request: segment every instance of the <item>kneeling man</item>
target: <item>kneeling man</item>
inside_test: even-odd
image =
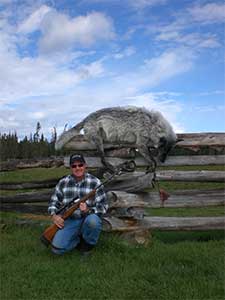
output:
[[[97,243],[102,227],[102,216],[107,210],[108,206],[106,200],[106,196],[103,186],[99,187],[96,192],[94,198],[88,199],[85,203],[81,203],[79,207],[72,216],[65,220],[57,213],[57,210],[75,198],[81,198],[101,184],[100,180],[94,176],[88,173],[86,169],[87,167],[84,157],[80,154],[75,154],[70,156],[70,162],[71,174],[62,178],[55,187],[55,191],[50,200],[48,210],[52,217],[53,222],[60,228],[55,235],[52,242],[52,251],[56,254],[63,254],[77,247],[81,252],[83,254],[89,254],[91,250]]]

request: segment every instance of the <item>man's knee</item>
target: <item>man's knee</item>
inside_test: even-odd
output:
[[[85,226],[86,224],[89,228],[94,229],[98,229],[98,228],[100,229],[102,225],[102,222],[100,218],[95,214],[93,214],[89,215],[87,218],[86,216],[85,222]]]

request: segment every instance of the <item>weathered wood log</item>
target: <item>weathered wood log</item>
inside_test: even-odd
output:
[[[170,196],[168,200],[164,202],[164,207],[201,207],[215,205],[224,205],[225,203],[224,190],[222,189],[214,190],[185,190],[173,191]],[[134,194],[120,191],[111,191],[107,193],[110,208],[123,208],[140,207],[145,208],[150,207],[154,208],[161,207],[161,203],[158,192],[150,192]],[[52,191],[48,191],[46,192],[35,192],[23,193],[15,195],[5,196],[0,196],[0,204],[27,203],[48,203],[49,200],[52,194]]]
[[[46,168],[63,166],[64,164],[64,158],[62,157],[53,157],[53,158],[33,159],[10,159],[9,161],[1,162],[0,163],[0,171],[9,171],[17,169],[37,168],[42,167]]]
[[[223,165],[225,162],[225,155],[191,155],[193,156],[186,155],[181,156],[168,156],[164,163],[158,163],[158,166],[178,166],[189,165],[187,166],[194,165]],[[53,158],[51,161],[46,160],[48,159],[34,162],[26,160],[26,163],[21,162],[16,160],[11,162],[0,162],[0,171],[10,171],[18,169],[36,168],[41,167],[47,167],[45,168],[64,166],[69,167],[69,157],[64,158],[57,158],[55,162]],[[147,167],[147,163],[143,158],[138,156],[134,158],[130,156],[128,157],[124,158],[108,157],[105,159],[113,165],[118,165],[125,162],[128,158],[132,158],[135,162],[138,167]],[[90,168],[102,168],[103,166],[99,157],[93,156],[85,157],[87,164]]]
[[[198,182],[224,182],[225,180],[225,171],[208,171],[204,170],[198,171],[180,171],[170,170],[166,170],[164,171],[158,171],[156,174],[156,180],[161,181],[177,181]]]
[[[213,133],[207,132],[209,133],[188,133],[178,134],[178,138],[181,139],[183,139],[183,141],[181,141],[175,146],[177,147],[186,148],[190,148],[206,146],[221,147],[225,147],[225,133]]]
[[[181,148],[192,148],[196,147],[209,146],[224,147],[225,145],[225,133],[188,133],[184,134],[177,134],[178,139],[184,139],[178,143],[177,143],[176,147]],[[90,142],[82,135],[78,135],[76,136],[75,136],[68,142],[63,146],[67,149],[68,149],[80,151],[87,150],[94,150],[96,149],[94,144]],[[132,148],[137,148],[136,144],[109,144],[105,143],[104,146],[105,149],[109,149],[125,147]]]
[[[115,217],[104,218],[103,226],[103,230],[111,232],[125,232],[139,230],[144,229],[153,230],[158,229],[156,230],[177,231],[184,231],[217,230],[225,230],[225,217],[146,217],[142,220],[131,220],[119,219]]]
[[[103,230],[107,232],[117,232],[122,233],[133,232],[133,233],[138,232],[142,235],[144,231],[146,232],[150,230],[175,231],[193,231],[216,230],[225,230],[225,217],[146,217],[141,220],[137,220],[121,219],[114,217],[105,217],[103,220]],[[28,224],[30,222],[25,221],[25,224]],[[33,213],[30,208],[29,213]]]
[[[156,172],[156,181],[176,181],[199,182],[225,182],[225,171],[182,171],[166,170]],[[134,172],[132,173],[125,174],[116,177],[108,187],[106,190],[123,190],[129,192],[135,192],[142,191],[143,189],[152,187],[152,181],[153,175],[149,173],[139,172]],[[0,183],[0,189],[7,190],[29,189],[40,188],[50,188],[55,187],[60,178],[55,179],[51,179],[39,181],[21,182],[16,182]]]
[[[164,163],[158,163],[159,166],[176,166],[189,165],[187,166],[194,165],[223,165],[225,162],[225,155],[193,155],[191,156],[186,155],[182,156],[168,156]],[[61,158],[60,157],[55,159],[44,159],[39,161],[38,158],[35,162],[26,159],[24,164],[22,160],[15,160],[8,162],[0,162],[0,171],[9,171],[17,169],[33,168],[40,167],[58,167],[64,165],[69,168],[69,157]],[[88,157],[87,155],[86,159],[87,163],[90,168],[102,168],[103,166],[101,162],[100,157],[92,156]],[[114,165],[118,165],[125,162],[127,158],[106,157],[107,161]],[[146,161],[141,157],[134,158],[135,162],[138,167],[147,167]]]
[[[39,181],[20,182],[16,182],[0,183],[0,189],[7,190],[12,190],[27,189],[44,188],[50,188],[55,187],[55,186],[59,180],[59,178],[57,179],[51,179]]]
[[[153,174],[150,173],[146,174],[143,172],[135,172],[133,173],[123,174],[119,176],[115,176],[111,183],[107,184],[106,189],[106,190],[110,190],[114,189],[123,190],[129,192],[140,191],[148,187],[148,188],[152,186],[152,182]],[[60,179],[51,179],[53,180],[39,181],[33,181],[21,183],[17,182],[4,183],[0,183],[0,188],[6,190],[28,189],[33,188],[50,188],[55,186],[59,180]]]
[[[124,174],[117,176],[115,176],[113,180],[105,186],[106,191],[115,190],[117,190],[129,192],[139,192],[144,190],[147,188],[152,188],[153,186],[152,181],[154,176],[151,172],[146,174],[143,172],[134,172],[132,173]]]
[[[164,203],[164,207],[170,208],[177,207],[195,207],[216,206],[225,205],[224,189],[219,189],[217,190],[183,190],[175,191],[171,192],[170,196]],[[116,208],[136,207],[149,208],[159,208],[162,204],[160,200],[159,194],[155,192],[148,192],[135,194],[118,191],[107,192],[108,197],[109,205],[111,209]]]
[[[44,226],[46,227],[51,225],[52,223],[50,219],[46,215],[46,220],[40,219],[41,220],[25,219],[18,219],[12,220],[5,222],[2,224],[4,229],[8,227],[7,226],[15,225],[22,226],[28,226],[37,227]],[[36,215],[34,216],[38,216],[42,217],[42,215]]]
[[[167,170],[164,171],[157,171],[155,180],[160,181],[177,181],[198,182],[225,182],[225,171],[185,171]],[[152,181],[154,177],[153,173],[137,172],[133,172],[117,176],[116,176],[114,180],[108,185],[108,190],[118,190],[130,192],[136,192],[141,191],[145,188],[152,188]],[[130,185],[130,190],[128,189]]]
[[[117,207],[113,208],[109,208],[107,215],[114,216],[120,218],[130,218],[139,219],[143,219],[145,214],[145,210],[143,208],[135,207]]]
[[[224,165],[225,161],[225,155],[199,155],[187,156],[183,155],[185,156],[168,156],[165,162],[164,163],[160,163],[157,165],[162,166],[188,166],[197,165],[201,166],[206,165]]]
[[[11,211],[23,213],[27,213],[44,214],[46,215],[48,206],[47,203],[43,204],[44,203],[16,203],[2,202],[4,203],[0,203],[0,210],[3,211]],[[109,211],[108,215],[120,218],[138,219],[143,219],[144,217],[144,211],[143,209],[129,208],[115,208],[114,211]]]
[[[184,155],[186,156],[168,156],[165,162],[163,163],[158,162],[158,166],[182,166],[187,165],[185,166],[200,165],[224,165],[225,159],[225,155],[198,155],[188,156]],[[103,166],[100,157],[85,157],[85,159],[89,168],[102,168]],[[106,161],[110,163],[115,166],[116,166],[127,161],[127,159],[112,157],[106,157]],[[133,159],[138,167],[147,167],[147,164],[148,165],[145,159],[141,157],[135,157],[137,158]],[[69,157],[65,157],[64,163],[66,167],[69,167]]]
[[[13,211],[22,213],[26,213],[45,214],[46,216],[48,207],[47,203],[43,204],[44,203],[19,203],[5,202],[1,202],[0,205],[0,210],[3,211]],[[133,208],[115,208],[112,212],[110,209],[108,215],[120,218],[138,219],[142,219],[144,216],[144,211],[143,209]]]
[[[183,181],[192,182],[190,181],[197,182],[225,182],[225,171],[184,171],[166,170],[164,171],[156,171],[156,180],[161,181]],[[151,187],[152,176],[150,173],[146,174],[143,172],[134,172],[132,173],[124,174],[119,177],[117,176],[110,186],[110,190],[124,190],[120,186],[121,182],[122,183],[130,182],[130,185],[135,184],[135,185],[139,184],[139,187],[134,191],[142,190],[147,187]],[[0,189],[7,190],[29,189],[40,188],[50,188],[55,187],[60,178],[55,179],[50,179],[39,181],[20,182],[16,182],[0,183]],[[142,183],[142,189],[140,186]]]
[[[4,211],[24,213],[44,214],[48,215],[47,214],[47,203],[46,205],[42,205],[22,203],[1,203],[0,206],[0,210],[3,211]]]
[[[176,147],[181,148],[188,148],[194,150],[198,149],[200,147],[207,146],[216,148],[225,147],[225,133],[188,133],[184,134],[177,134],[178,138],[182,139],[184,140],[177,143]],[[0,162],[0,171],[5,171],[19,169],[41,167],[57,167],[63,165],[63,157],[53,157],[55,158],[35,159],[12,159],[6,162]],[[137,149],[137,145],[133,144],[105,144],[104,146],[106,150],[106,156],[114,156],[127,158],[132,157],[139,155],[132,149]],[[89,142],[83,135],[78,135],[65,145],[65,149],[66,148],[76,151],[88,151],[93,150],[96,154],[96,148],[94,144]],[[202,162],[197,164],[202,166]],[[223,157],[223,163],[225,161]]]
[[[134,148],[129,148],[130,147],[126,148],[123,148],[110,150],[110,149],[105,151],[105,155],[108,157],[112,157],[127,158],[134,158],[136,156],[136,152]]]
[[[44,202],[48,202],[53,192],[54,191],[47,191],[45,192],[31,192],[21,193],[13,195],[3,196],[1,194],[0,199],[0,203],[27,203]]]

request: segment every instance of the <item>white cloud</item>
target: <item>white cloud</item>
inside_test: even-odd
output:
[[[149,7],[161,5],[166,3],[168,1],[166,0],[134,0],[136,1],[132,0],[127,0],[128,4],[129,5],[133,8],[140,10],[138,9],[143,9]]]
[[[11,55],[11,59],[3,60],[0,61],[0,67],[3,72],[0,76],[1,90],[1,98],[9,101],[26,97],[38,96],[43,94],[48,95],[65,91],[69,87],[78,83],[82,78],[78,72],[69,69],[61,70],[57,63],[48,60],[43,58],[20,58],[12,56]]]
[[[112,56],[116,59],[121,59],[127,57],[129,57],[136,53],[136,51],[135,47],[130,46],[128,47],[127,47],[122,51],[116,53]]]
[[[27,97],[47,96],[57,94],[65,94],[68,89],[75,86],[86,79],[100,76],[104,71],[104,70],[100,62],[94,62],[80,67],[74,70],[70,69],[64,69],[59,66],[44,59],[24,59],[13,66],[9,66],[8,73],[8,81],[4,80],[5,86],[2,87],[2,98],[12,99],[17,99]],[[13,92],[10,86],[14,87]]]
[[[58,11],[46,5],[42,5],[37,9],[31,12],[18,26],[17,33],[26,35],[38,30],[38,31],[42,32],[38,42],[41,53],[49,53],[67,50],[71,47],[75,48],[82,47],[90,47],[101,41],[106,41],[115,39],[116,36],[112,19],[102,12],[92,12],[85,15],[78,16],[73,18],[66,14]]]
[[[103,60],[95,60],[86,64],[79,64],[72,69],[69,62],[73,60],[74,53],[67,52],[67,55],[40,57],[26,57],[22,58],[17,54],[16,45],[16,38],[13,34],[13,27],[6,31],[5,40],[2,44],[2,58],[0,61],[0,66],[2,71],[0,75],[1,89],[1,98],[7,103],[13,102],[18,104],[20,100],[21,114],[27,119],[30,126],[34,120],[40,119],[44,121],[51,115],[58,116],[67,115],[74,103],[74,98],[79,104],[79,108],[84,116],[87,109],[95,111],[94,102],[97,109],[103,106],[119,104],[122,99],[135,94],[143,87],[150,87],[158,85],[163,81],[187,70],[191,67],[192,57],[190,53],[183,49],[174,49],[163,53],[157,57],[147,60],[143,66],[138,68],[134,74],[133,72],[117,76],[108,78],[106,86],[101,87],[101,83],[92,91],[96,94],[91,97],[96,101],[90,101],[89,93],[85,89],[79,94],[68,94],[67,90],[75,89],[80,82],[85,83],[85,79],[101,77],[104,73],[104,69]],[[68,39],[68,43],[80,39],[82,31],[87,34],[87,41],[93,39],[98,40],[99,37],[113,37],[114,31],[112,24],[105,15],[98,13],[94,13],[84,16],[71,19],[64,14],[60,14],[55,11],[50,11],[44,6],[29,16],[22,24],[20,28],[21,32],[27,33],[40,27],[43,33],[42,44],[44,38],[49,38],[48,51],[57,49],[54,39],[63,44],[63,38]],[[125,48],[122,52],[117,54],[127,57],[135,53],[135,48],[130,46]],[[28,98],[30,103],[29,108],[29,114],[24,115],[23,108],[25,108]],[[26,128],[23,118],[16,116],[21,128]],[[108,25],[102,27],[107,29],[102,36],[100,32],[105,31],[100,28],[102,24]],[[55,17],[54,22],[49,17],[53,13]],[[77,114],[77,105],[74,109]],[[66,32],[64,37],[62,30]],[[31,111],[37,112],[31,115]],[[77,56],[82,55],[82,53],[78,53]],[[66,102],[69,106],[64,106]],[[49,27],[46,26],[49,21]],[[44,108],[45,114],[42,113]],[[62,29],[58,31],[55,29]]]
[[[100,41],[105,41],[114,39],[115,37],[114,27],[111,18],[102,13],[97,12],[93,12],[84,16],[79,16],[74,18],[70,18],[66,15],[55,11],[47,14],[43,20],[41,26],[42,36],[39,42],[39,45],[42,52],[46,53],[68,49],[68,47],[89,47]]]
[[[157,43],[164,42],[171,47],[171,45],[189,47],[192,51],[196,53],[200,50],[204,50],[222,47],[220,32],[218,30],[218,26],[212,30],[208,30],[207,25],[215,23],[220,23],[225,21],[225,7],[224,3],[208,3],[203,5],[196,4],[191,3],[181,11],[177,11],[172,15],[169,16],[173,18],[168,22],[164,20],[161,24],[150,26],[150,24],[147,28],[148,33],[153,34]]]
[[[180,114],[183,110],[183,106],[177,101],[172,98],[171,97],[171,93],[166,92],[162,93],[149,93],[139,94],[135,96],[131,97],[128,97],[126,100],[128,101],[129,105],[133,105],[141,107],[145,107],[150,110],[160,111],[164,116],[171,124],[172,125],[175,132],[184,132],[184,128],[180,122],[178,120],[179,112]]]
[[[184,33],[177,31],[171,30],[173,31],[166,30],[162,27],[162,31],[160,34],[156,36],[156,40],[159,41],[165,41],[170,43],[174,43],[188,46],[193,47],[197,47],[198,49],[203,48],[213,48],[220,47],[221,45],[218,41],[216,36],[211,34],[189,33]]]
[[[80,66],[78,71],[81,77],[81,78],[88,79],[86,78],[98,77],[102,76],[104,73],[104,67],[102,63],[102,61],[95,61],[89,64],[83,65]]]
[[[156,36],[156,40],[163,41],[173,41],[178,39],[180,35],[179,36],[179,32],[172,30],[173,31],[165,30],[165,28],[161,28],[161,33],[160,33]]]
[[[73,88],[79,83],[89,78],[98,77],[102,75],[104,71],[104,67],[100,59],[96,61],[92,56],[95,52],[91,50],[87,51],[65,52],[59,54],[55,53],[50,56],[35,56],[33,57],[29,55],[21,57],[18,51],[17,45],[20,39],[21,34],[15,34],[15,28],[5,20],[0,27],[0,84],[1,88],[0,93],[0,98],[5,104],[19,101],[24,98],[29,97],[39,97],[66,93],[67,89]],[[79,62],[79,59],[85,56],[92,58],[90,63],[86,63],[86,64]],[[34,21],[32,26],[25,26],[26,32],[27,32],[36,26]],[[25,24],[31,24],[30,21]]]
[[[194,21],[206,23],[211,23],[224,22],[225,20],[225,4],[221,2],[222,3],[215,3],[211,2],[201,6],[200,5],[196,5],[193,7],[188,9],[188,10]]]
[[[26,19],[19,25],[18,29],[18,33],[23,33],[25,34],[30,33],[39,29],[43,20],[47,13],[51,11],[52,9],[49,7],[45,5],[43,5],[35,11]]]
[[[46,117],[46,113],[42,111],[36,111],[29,114],[29,115],[31,119],[40,120],[45,118]]]
[[[19,122],[17,121],[15,117],[11,116],[8,115],[7,117],[3,115],[3,116],[4,117],[0,116],[0,129],[2,128],[6,128],[10,131],[11,129],[11,131],[15,131],[15,127],[16,129],[19,125]]]
[[[210,38],[206,38],[206,39],[199,42],[199,47],[204,48],[216,48],[221,46],[221,45],[217,40],[217,39],[213,37],[208,37]]]
[[[107,86],[102,85],[102,89],[109,89],[123,91],[123,96],[125,97],[136,94],[142,89],[145,88],[149,89],[153,87],[158,86],[165,81],[170,79],[180,74],[190,71],[193,66],[196,57],[190,49],[183,47],[179,47],[181,48],[177,48],[166,50],[157,56],[148,59],[133,71],[117,74],[110,78],[110,80]]]
[[[2,109],[0,115],[0,125],[3,132],[16,129],[22,134],[27,134],[35,130],[36,122],[41,121],[42,128],[50,132],[53,125],[62,130],[67,122],[71,127],[89,113],[101,108],[120,105],[131,105],[144,106],[150,109],[160,110],[171,123],[177,132],[185,131],[189,126],[190,118],[186,124],[182,126],[184,107],[175,99],[182,96],[178,93],[159,92],[155,93],[146,93],[153,88],[158,87],[164,82],[191,70],[203,49],[215,48],[221,46],[219,42],[219,29],[215,30],[204,26],[213,21],[206,15],[207,6],[194,6],[188,10],[185,6],[181,14],[176,13],[168,15],[168,19],[163,18],[163,25],[156,24],[154,19],[149,18],[149,24],[152,30],[147,38],[143,33],[146,28],[146,21],[134,16],[134,10],[125,11],[129,19],[127,23],[123,20],[115,19],[121,33],[134,30],[134,39],[128,43],[123,37],[116,39],[114,24],[111,18],[100,12],[92,12],[82,16],[72,17],[63,10],[59,11],[42,4],[45,1],[37,0],[38,4],[33,4],[20,14],[19,19],[13,19],[11,11],[9,23],[7,18],[0,20],[0,104]],[[108,0],[112,3],[116,3],[142,12],[149,12],[154,16],[150,10],[141,10],[152,6],[161,5],[166,1],[155,1]],[[191,97],[201,101],[199,97],[190,90]],[[107,41],[112,41],[107,49],[104,47]],[[216,20],[221,20],[218,13],[214,13]],[[196,8],[202,8],[202,13],[197,12]],[[126,57],[127,61],[115,61]],[[161,15],[156,14],[156,18],[160,21]],[[177,86],[174,79],[172,85]],[[96,48],[95,45],[104,45]],[[0,17],[4,16],[0,11]],[[131,57],[135,53],[135,59]],[[88,49],[79,50],[83,47]],[[190,88],[192,83],[190,78]],[[175,20],[171,21],[172,16]],[[107,5],[108,1],[104,0]]]
[[[0,4],[9,4],[11,1],[12,0],[1,0]]]
[[[82,3],[92,3],[90,4],[97,3],[104,3],[118,5],[124,5],[136,10],[141,10],[148,7],[156,6],[164,4],[169,1],[167,0],[122,0],[124,1],[118,0],[82,0]]]
[[[224,95],[225,97],[225,90],[217,90],[213,91],[209,91],[203,92],[196,94],[199,96],[205,96],[220,95]]]
[[[28,98],[21,100],[16,112],[17,131],[23,134],[30,132],[31,128],[35,128],[36,121],[41,121],[42,129],[51,126],[63,127],[67,122],[71,127],[78,122],[89,113],[101,108],[120,105],[130,105],[145,106],[150,109],[160,110],[173,125],[176,131],[183,131],[183,128],[176,118],[180,111],[181,107],[173,98],[181,94],[164,92],[143,94],[141,92],[142,87],[150,87],[155,85],[173,75],[169,68],[179,69],[176,63],[167,64],[168,68],[167,71],[171,74],[166,76],[162,72],[161,77],[157,76],[156,80],[151,73],[151,67],[158,68],[166,59],[172,59],[163,54],[153,60],[149,60],[150,70],[147,65],[137,70],[135,78],[131,73],[124,74],[119,78],[104,78],[101,84],[93,85],[85,85],[77,86],[69,85],[72,89],[66,93],[61,84],[57,91],[58,95],[55,91],[50,89],[48,94],[39,96],[37,100]],[[13,112],[3,107],[2,114],[2,118],[6,121],[6,116],[13,115]],[[63,94],[59,94],[61,86]],[[7,128],[12,128],[14,127],[8,124]],[[93,67],[90,67],[89,73]],[[97,66],[100,63],[96,62]],[[35,114],[30,112],[36,112]]]
[[[165,80],[177,75],[188,71],[192,68],[195,56],[191,50],[182,46],[181,48],[177,48],[164,51],[160,56],[146,60],[145,65],[143,71],[144,82],[148,83],[150,86],[154,86]]]

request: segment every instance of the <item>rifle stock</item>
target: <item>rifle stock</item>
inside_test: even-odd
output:
[[[55,224],[52,224],[44,231],[40,238],[42,242],[45,246],[49,246],[51,243],[56,233],[60,228]],[[79,207],[80,203],[84,202],[88,199],[94,196],[96,192],[96,189],[93,189],[93,190],[78,201],[69,208],[61,217],[65,220],[71,216],[78,207]]]

